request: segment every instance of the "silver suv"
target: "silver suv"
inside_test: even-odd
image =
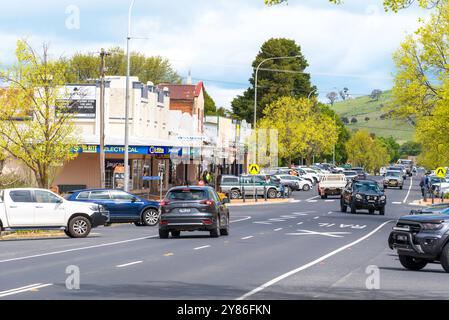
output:
[[[268,182],[260,176],[243,176],[223,175],[219,181],[220,185],[219,189],[222,193],[229,194],[231,199],[238,199],[243,197],[243,193],[246,196],[254,196],[255,192],[259,196],[264,196],[264,192],[266,192],[268,198],[276,198],[281,192],[281,188],[278,186],[270,182]]]

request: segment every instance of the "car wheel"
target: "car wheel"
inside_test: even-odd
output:
[[[384,185],[384,189],[388,189],[388,186],[386,185]]]
[[[180,237],[181,231],[171,231],[171,233],[172,237],[176,238]]]
[[[167,239],[169,236],[169,231],[165,230],[163,230],[159,229],[159,235],[160,239]]]
[[[352,214],[356,214],[357,213],[357,209],[355,205],[355,204],[352,203],[351,206],[351,212]]]
[[[159,217],[159,213],[157,210],[153,209],[147,209],[143,212],[142,217],[142,221],[145,226],[154,226],[158,223]]]
[[[399,190],[403,190],[403,186],[398,187],[401,189]]]
[[[369,214],[372,215],[376,212],[375,211],[374,209],[369,209]]]
[[[326,194],[322,194],[324,195],[321,195],[321,199],[327,199],[327,195]]]
[[[449,243],[447,244],[446,244],[442,251],[440,261],[443,268],[448,274],[449,272]]]
[[[424,268],[428,263],[427,261],[422,259],[411,257],[412,256],[399,255],[399,259],[402,266],[409,270],[418,271]]]
[[[219,237],[220,233],[220,217],[218,217],[215,229],[211,230],[210,232],[210,236],[214,238],[215,238]]]
[[[230,195],[231,199],[239,199],[241,195],[239,190],[235,189],[233,191],[232,189]]]
[[[342,212],[346,213],[347,211],[347,205],[344,204],[343,199],[340,200],[340,204],[341,212]]]
[[[309,184],[304,184],[304,187],[303,185],[302,190],[307,192],[308,191],[311,189]]]
[[[83,238],[87,237],[91,230],[91,225],[90,221],[86,217],[80,216],[76,216],[70,220],[68,227],[68,232],[70,237],[75,238]]]
[[[224,228],[220,229],[220,235],[223,236],[228,236],[229,234],[229,218],[228,216],[226,223],[226,228]]]
[[[277,191],[274,189],[269,189],[267,193],[267,197],[271,199],[276,198],[277,194]]]
[[[385,215],[385,207],[384,207],[380,209],[379,210],[379,214],[383,216]]]

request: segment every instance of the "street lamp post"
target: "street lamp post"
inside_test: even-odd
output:
[[[254,130],[256,136],[257,133],[256,129],[257,119],[257,95],[258,89],[257,91],[258,76],[258,72],[260,68],[265,62],[273,60],[290,59],[295,59],[300,57],[300,55],[297,55],[293,56],[287,56],[275,57],[269,58],[262,60],[256,68],[255,75],[255,82],[254,87],[255,91],[254,98]],[[255,136],[256,143],[254,154],[254,161],[257,162],[257,135],[256,138]]]
[[[129,101],[130,97],[129,95],[130,87],[129,89],[130,67],[130,57],[129,44],[131,37],[130,35],[131,31],[131,15],[135,0],[132,0],[129,8],[128,15],[128,21],[127,44],[127,70],[126,79],[125,116],[125,135],[124,158],[124,190],[129,192],[129,178],[130,172],[128,164],[129,162]]]

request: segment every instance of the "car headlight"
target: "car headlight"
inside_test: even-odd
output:
[[[381,196],[380,199],[381,201],[385,201],[386,200],[386,196]]]
[[[107,210],[103,205],[93,204],[95,205],[91,205],[90,208],[93,211],[103,212],[107,212]]]
[[[438,230],[442,229],[443,225],[442,223],[424,223],[422,224],[423,230]]]
[[[362,200],[363,199],[362,195],[358,194],[356,194],[355,198],[356,196],[356,199]]]

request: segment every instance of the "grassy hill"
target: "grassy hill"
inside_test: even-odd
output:
[[[357,123],[353,124],[349,123],[346,127],[351,130],[365,129],[372,133],[376,134],[376,136],[393,137],[401,144],[407,141],[413,140],[416,129],[405,121],[389,119],[381,119],[382,111],[382,107],[392,100],[391,91],[385,91],[378,101],[374,101],[368,96],[364,96],[349,100],[337,102],[334,105],[333,109],[342,117],[347,117],[350,122],[353,117],[357,118]],[[364,119],[368,117],[368,122]]]

